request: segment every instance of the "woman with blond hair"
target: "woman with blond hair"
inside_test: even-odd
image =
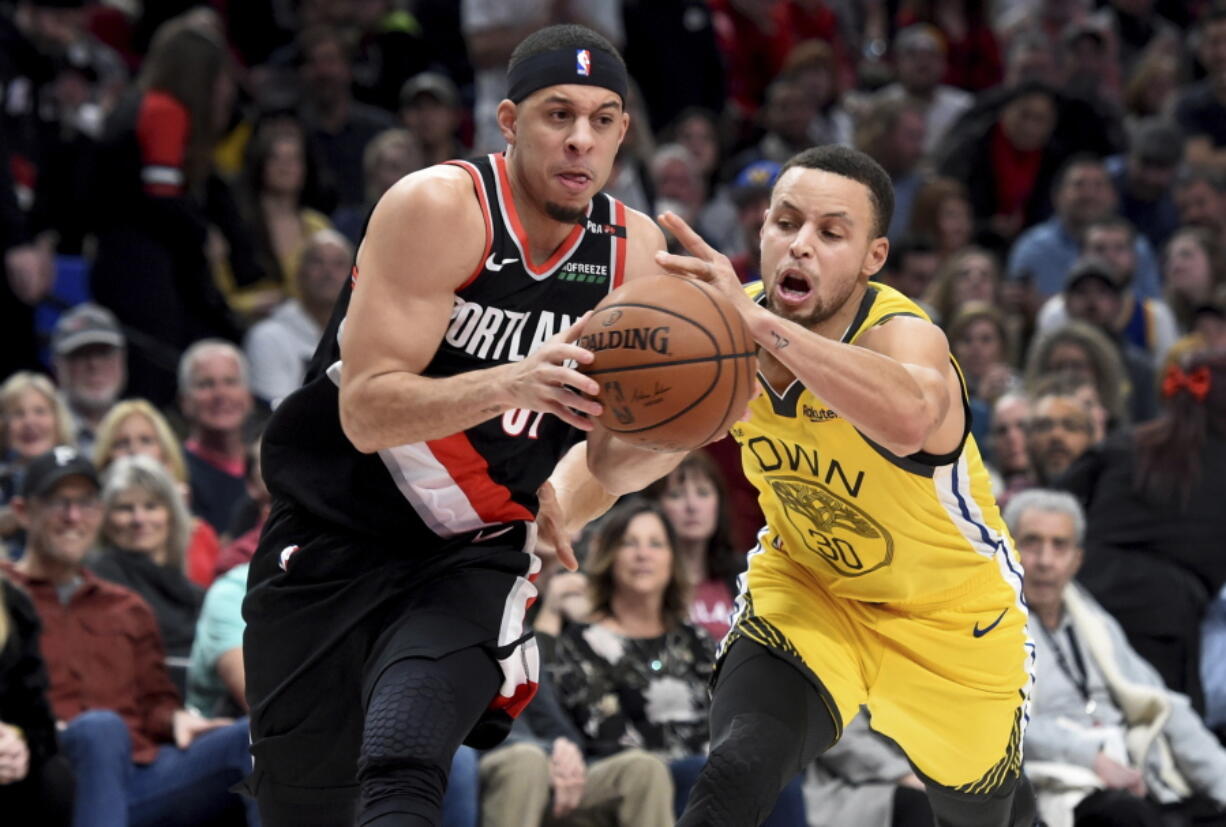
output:
[[[188,479],[182,448],[164,417],[146,400],[137,399],[120,402],[111,409],[98,427],[93,460],[100,473],[104,472],[119,458],[137,455],[147,455],[163,465],[174,480],[183,498],[188,496]],[[220,550],[220,543],[216,533],[207,522],[197,517],[190,517],[190,537],[185,555],[184,571],[191,581],[203,587],[210,585],[215,576],[215,569]]]
[[[0,539],[10,541],[19,536],[20,530],[8,504],[19,491],[25,468],[33,459],[59,445],[70,445],[74,443],[71,415],[52,382],[45,375],[21,370],[9,377],[0,388]]]
[[[154,611],[165,648],[170,675],[182,692],[185,686],[187,665],[204,591],[184,575],[185,554],[191,529],[191,520],[178,485],[161,463],[149,456],[135,455],[117,459],[106,471],[102,491],[103,514],[102,529],[103,551],[90,561],[90,568],[100,577],[130,588],[146,600]]]

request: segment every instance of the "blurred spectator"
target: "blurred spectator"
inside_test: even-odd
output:
[[[210,272],[206,252],[209,220],[205,212],[206,189],[211,167],[211,155],[233,92],[224,45],[214,31],[185,15],[159,28],[137,85],[126,94],[108,118],[101,146],[92,206],[97,234],[97,252],[90,278],[96,301],[114,312],[128,335],[129,392],[158,404],[167,404],[174,396],[174,361],[178,349],[206,335],[236,336],[235,324]]]
[[[744,247],[734,205],[720,179],[724,156],[718,121],[712,112],[697,108],[690,108],[682,112],[676,121],[668,126],[660,137],[661,142],[681,145],[690,153],[702,185],[706,202],[702,209],[704,229],[712,245],[730,257],[744,253]],[[631,112],[631,130],[637,117]]]
[[[167,671],[181,694],[185,690],[188,661],[204,591],[187,578],[184,572],[186,552],[191,530],[191,519],[174,479],[157,460],[148,456],[136,455],[117,459],[106,472],[102,493],[102,551],[87,561],[89,569],[101,578],[126,587],[142,597],[153,610],[165,651]]]
[[[590,624],[577,624],[565,629],[559,639],[552,671],[560,702],[585,739],[584,750],[589,759],[605,757],[638,746],[669,762],[676,786],[676,809],[679,814],[706,754],[707,739],[707,685],[712,669],[712,644],[704,632],[686,620],[689,610],[687,575],[670,525],[660,507],[636,498],[620,503],[600,522],[587,559],[593,612]],[[795,824],[804,822],[799,778],[781,796],[776,811],[764,824]]]
[[[528,34],[551,24],[574,23],[585,25],[607,38],[614,47],[620,49],[625,39],[621,11],[621,0],[460,0],[461,20],[469,58],[475,70],[474,149],[477,153],[501,152],[507,146],[496,121],[496,108],[507,92],[506,67],[514,47]]]
[[[1003,77],[1003,65],[996,36],[987,19],[986,4],[972,0],[902,0],[897,17],[898,26],[906,27],[916,23],[928,23],[939,31],[946,48],[946,66],[942,83],[975,93],[999,84]]]
[[[999,263],[995,256],[984,248],[972,246],[964,248],[945,259],[940,265],[924,296],[925,303],[931,307],[934,321],[946,327],[966,303],[973,301],[1000,305],[1001,279]],[[1008,339],[1010,346],[1016,345],[1015,333],[1011,330]]]
[[[1186,332],[1191,330],[1196,310],[1211,301],[1216,291],[1226,284],[1226,254],[1223,250],[1221,237],[1209,228],[1195,225],[1180,229],[1168,243],[1164,258],[1165,299],[1175,316],[1180,330]]]
[[[251,526],[241,533],[234,527],[230,533],[236,536],[221,551],[216,563],[216,573],[220,575],[232,568],[251,561],[258,545],[263,528],[271,509],[271,496],[262,476],[260,453],[261,439],[251,446],[246,479],[246,495],[238,510],[241,517],[236,517],[233,525],[242,520]]]
[[[1037,484],[1044,486],[1052,486],[1093,443],[1094,431],[1090,414],[1074,394],[1071,382],[1067,377],[1051,376],[1032,393],[1032,408],[1027,427],[1028,449]]]
[[[1198,25],[1195,39],[1198,44],[1198,57],[1206,73],[1205,79],[1187,88],[1179,97],[1175,110],[1175,118],[1187,137],[1187,158],[1190,163],[1207,165],[1215,168],[1220,172],[1226,170],[1226,8],[1214,5]]]
[[[39,644],[41,626],[34,606],[25,592],[15,586],[0,571],[0,810],[8,814],[37,814],[39,823],[54,827],[68,827],[72,822],[73,779],[65,759],[58,752],[55,722],[47,699],[48,679]]]
[[[127,72],[119,55],[88,32],[87,22],[90,12],[86,0],[22,0],[6,4],[6,13],[0,16],[0,87],[5,90],[4,105],[0,113],[0,132],[4,132],[17,199],[25,219],[22,242],[38,239],[64,253],[79,254],[88,228],[79,203],[87,196],[93,161],[93,143],[100,133],[104,117],[127,82]]]
[[[30,462],[55,446],[72,444],[72,417],[50,380],[40,374],[22,371],[9,376],[0,388],[0,538],[7,542],[19,537],[20,527],[9,505],[21,488],[25,470]]]
[[[705,451],[699,450],[687,455],[676,469],[647,488],[644,493],[661,507],[676,537],[675,553],[679,556],[687,574],[687,581],[693,584],[688,617],[690,622],[705,629],[712,640],[721,641],[729,630],[734,600],[738,593],[737,577],[745,568],[744,553],[734,546],[731,525],[731,504],[722,471]]]
[[[1153,120],[1140,124],[1134,131],[1129,150],[1125,155],[1108,157],[1106,165],[1117,193],[1119,214],[1128,220],[1145,235],[1155,250],[1162,248],[1180,223],[1172,191],[1175,176],[1183,155],[1183,139],[1177,128],[1163,121]]]
[[[186,464],[181,446],[164,417],[145,400],[126,400],[114,406],[99,427],[92,459],[100,473],[107,471],[111,464],[119,458],[138,455],[148,456],[161,463],[174,480],[181,496],[188,497],[190,491]],[[192,516],[188,544],[185,554],[184,570],[191,581],[206,588],[212,582],[220,545],[217,534],[207,522],[198,517]]]
[[[890,176],[895,195],[895,206],[887,234],[893,240],[897,240],[909,225],[914,201],[923,179],[919,166],[924,154],[925,123],[921,110],[906,100],[877,99],[858,117],[855,135],[855,147],[869,155],[881,165]]]
[[[1105,166],[1100,159],[1082,155],[1069,159],[1056,178],[1053,191],[1055,215],[1021,235],[1011,250],[1006,269],[1006,279],[1027,284],[1035,297],[1042,300],[1061,291],[1067,274],[1079,254],[1085,230],[1091,224],[1115,213],[1117,199]],[[1157,298],[1160,294],[1160,282],[1154,251],[1144,236],[1137,236],[1134,243],[1136,260],[1134,285],[1137,296]]]
[[[1140,126],[1155,118],[1170,118],[1173,114],[1180,81],[1180,64],[1177,57],[1165,51],[1156,51],[1141,57],[1126,80],[1123,95],[1123,103],[1125,110],[1125,120],[1129,133],[1135,137]]]
[[[1129,385],[1129,410],[1133,422],[1145,421],[1152,417],[1156,408],[1154,394],[1154,370],[1152,357],[1123,337],[1115,328],[1124,303],[1120,288],[1109,265],[1094,259],[1085,259],[1075,264],[1068,277],[1064,294],[1066,310],[1070,319],[1091,325],[1107,337],[1124,367]]]
[[[1030,2],[1016,0],[1010,3],[1006,0],[1004,7],[995,9],[998,30],[1003,30],[1008,38],[1019,32],[1030,31],[1054,43],[1070,24],[1085,20],[1091,7],[1089,0],[1041,0]]]
[[[185,352],[180,362],[180,407],[189,429],[185,445],[193,509],[219,533],[224,532],[245,490],[246,448],[242,429],[254,405],[250,388],[250,370],[244,353],[226,341],[205,339],[195,343]]]
[[[991,413],[996,399],[1019,384],[1019,379],[1014,369],[1009,336],[1004,316],[995,305],[973,301],[963,305],[947,325],[948,337],[952,353],[961,369],[967,388],[971,410],[971,431],[977,443],[982,444],[987,438],[991,423]]]
[[[54,242],[52,233],[44,233],[40,239],[31,239],[27,233],[28,223],[18,200],[12,172],[12,161],[3,129],[0,129],[0,255],[3,259],[0,275],[0,325],[6,332],[6,347],[0,351],[0,376],[6,376],[14,371],[34,369],[40,365],[35,328],[34,305],[44,298],[53,285],[55,278],[53,254]]]
[[[1072,582],[1081,564],[1086,521],[1074,498],[1057,491],[1035,490],[1018,494],[1004,513],[1027,572],[1024,593],[1031,610],[1030,626],[1035,644],[1036,674],[1027,740],[1026,771],[1036,786],[1040,814],[1050,824],[1127,824],[1146,825],[1219,823],[1226,800],[1226,754],[1182,696],[1168,689],[1151,666],[1130,645],[1120,628],[1095,600]]]
[[[1070,321],[1064,325],[1044,332],[1033,339],[1024,366],[1025,385],[1034,400],[1034,392],[1046,376],[1059,376],[1088,382],[1096,388],[1099,401],[1108,413],[1107,431],[1112,432],[1130,422],[1128,399],[1130,391],[1123,366],[1117,351],[1108,337],[1091,325],[1077,321]]]
[[[930,239],[922,237],[905,237],[897,240],[892,246],[886,263],[873,279],[898,290],[908,297],[922,303],[940,268],[940,259],[936,249]]]
[[[251,392],[275,407],[282,399],[300,385],[308,363],[313,355],[341,288],[350,274],[354,253],[350,242],[334,230],[325,229],[314,232],[307,240],[301,255],[298,297],[288,299],[273,310],[269,318],[257,323],[247,335],[244,349],[251,368]]]
[[[1174,194],[1180,225],[1191,225],[1203,227],[1221,236],[1226,233],[1226,172],[1207,167],[1185,167],[1176,177]]]
[[[1066,279],[1064,291],[1046,302],[1039,312],[1038,329],[1047,329],[1059,325],[1071,317],[1090,321],[1123,343],[1146,353],[1151,367],[1162,362],[1166,353],[1178,337],[1178,324],[1169,306],[1162,299],[1137,296],[1134,287],[1136,260],[1135,247],[1136,229],[1126,218],[1113,217],[1094,222],[1088,227],[1084,236],[1085,259],[1093,263],[1081,275],[1099,276],[1097,290],[1094,282],[1073,278],[1079,267],[1076,263]],[[1075,295],[1078,307],[1070,307],[1069,302]]]
[[[907,233],[912,236],[923,236],[933,240],[939,256],[943,262],[971,243],[975,229],[972,207],[966,187],[959,181],[947,177],[933,176],[927,178],[920,186],[915,195]]]
[[[365,180],[366,201],[359,207],[346,207],[338,209],[332,219],[335,228],[356,247],[360,243],[366,222],[379,198],[404,176],[423,168],[422,151],[419,143],[410,130],[399,128],[392,128],[377,135],[367,146],[363,161]],[[302,287],[300,275],[298,288],[301,293]]]
[[[622,0],[626,39],[622,52],[629,72],[641,86],[650,130],[660,130],[675,120],[688,107],[697,106],[713,112],[721,112],[725,105],[725,70],[713,25],[712,12],[706,0]]]
[[[606,824],[616,827],[665,827],[674,824],[672,779],[663,760],[638,748],[625,749],[614,755],[587,763],[580,745],[584,740],[560,705],[547,667],[541,673],[537,695],[514,724],[505,745],[484,753],[480,760],[482,827],[523,827]],[[535,623],[544,661],[548,661],[564,617],[575,623],[587,617],[586,576],[554,567],[552,573],[545,571],[537,582],[543,596]]]
[[[395,111],[401,88],[408,78],[423,71],[430,64],[430,53],[425,42],[429,35],[407,5],[391,0],[365,0],[354,3],[315,2],[317,6],[352,8],[352,36],[355,42],[353,72],[355,97],[362,102],[387,111]]]
[[[186,699],[189,707],[201,711],[206,718],[242,714],[248,710],[245,692],[245,671],[242,654],[242,641],[245,625],[241,613],[241,604],[247,590],[248,563],[234,567],[217,578],[205,596],[196,627],[188,666]]]
[[[705,184],[696,160],[688,150],[679,144],[664,144],[655,150],[650,163],[651,180],[656,196],[656,208],[657,212],[672,211],[679,215],[701,235],[710,242],[714,240],[705,224],[703,211],[706,200]],[[673,239],[673,249],[680,250],[679,243]]]
[[[1091,19],[1068,26],[1060,39],[1064,78],[1061,91],[1067,95],[1090,101],[1118,113],[1121,94],[1120,71],[1119,65],[1115,58],[1119,43],[1102,26]]]
[[[805,43],[821,43],[830,50],[831,79],[836,87],[850,86],[855,80],[854,52],[857,46],[847,38],[852,15],[846,4],[838,0],[779,0],[771,5],[770,12],[773,24],[771,62],[777,74],[786,74],[790,63]]]
[[[852,146],[854,125],[851,116],[843,105],[843,88],[833,46],[824,41],[811,39],[800,42],[789,52],[780,72],[781,76],[791,77],[802,85],[816,110],[808,128],[809,141],[814,145],[835,144]]]
[[[1024,391],[1019,390],[1005,393],[997,399],[992,411],[991,425],[988,439],[985,443],[991,466],[1000,476],[1002,489],[996,492],[997,501],[1003,508],[1017,492],[1031,487],[1035,483],[1027,442],[1031,406],[1029,398]]]
[[[298,268],[306,241],[317,231],[332,227],[328,217],[306,205],[306,194],[315,189],[318,175],[302,126],[297,120],[287,117],[265,119],[256,128],[246,148],[240,192],[243,216],[254,247],[254,254],[264,277],[256,283],[237,286],[226,267],[219,274],[232,306],[249,318],[263,318],[280,301],[299,293]]]
[[[1125,76],[1131,73],[1137,62],[1145,55],[1179,48],[1181,44],[1181,33],[1177,27],[1155,10],[1154,0],[1110,0],[1091,19],[1112,38],[1119,68]]]
[[[353,100],[352,55],[341,31],[321,26],[303,30],[299,36],[302,101],[301,120],[324,165],[330,172],[337,185],[340,206],[359,205],[364,201],[362,165],[366,145],[378,133],[395,125],[389,112]]]
[[[1004,91],[998,103],[969,114],[954,127],[934,160],[941,174],[957,180],[966,187],[975,219],[1007,242],[1024,229],[1050,214],[1050,187],[1064,153],[1059,144],[1052,140],[1058,121],[1058,101],[1052,89],[1036,82],[1027,82]]]
[[[867,712],[863,711],[844,728],[837,743],[816,759],[806,778],[804,786],[806,805],[805,827],[842,827],[853,824],[863,827],[920,827],[933,823],[934,818],[922,784],[901,749],[893,742],[871,729]]]
[[[897,81],[885,87],[874,95],[881,100],[907,101],[922,112],[925,122],[925,134],[923,149],[926,154],[933,154],[943,143],[955,121],[972,106],[973,98],[968,92],[940,82],[946,73],[946,46],[938,30],[932,25],[921,23],[906,27],[896,35],[894,46]]]
[[[410,78],[400,92],[399,113],[401,122],[417,141],[419,156],[416,160],[416,168],[434,165],[449,160],[467,157],[467,151],[456,134],[464,114],[456,86],[447,76],[434,72],[426,72]]]
[[[162,645],[154,616],[145,601],[129,590],[97,578],[82,567],[82,559],[95,544],[101,519],[97,478],[92,465],[72,449],[60,447],[33,462],[15,506],[28,532],[27,554],[6,572],[31,594],[43,625],[42,648],[51,678],[50,700],[57,719],[65,724],[60,733],[61,745],[76,777],[75,823],[97,825],[152,825],[178,821],[206,821],[237,805],[237,797],[227,791],[251,770],[246,721],[207,720],[181,707],[177,690],[166,676]],[[247,801],[248,824],[258,824],[254,801]]]
[[[92,453],[96,431],[101,421],[123,393],[126,382],[126,340],[113,314],[98,305],[85,302],[60,316],[53,331],[51,344],[56,376],[65,400],[74,420],[74,442],[84,454]]]
[[[757,161],[742,169],[729,187],[729,195],[736,207],[738,224],[741,234],[742,254],[730,256],[734,269],[743,284],[760,279],[760,233],[769,207],[771,190],[782,166],[774,161]]]
[[[736,131],[752,122],[768,94],[767,89],[776,79],[777,65],[774,54],[774,43],[776,22],[773,18],[774,7],[778,4],[773,0],[709,0],[717,43],[722,54],[726,73],[728,114]]]
[[[782,164],[811,144],[808,130],[816,111],[816,104],[807,94],[805,88],[798,78],[783,76],[772,81],[766,90],[764,103],[758,113],[758,121],[766,133],[752,146],[733,158],[732,167],[738,169],[756,160],[770,160]]]
[[[1195,353],[1168,369],[1161,384],[1165,410],[1157,420],[1112,437],[1073,466],[1063,483],[1084,505],[1088,516],[1087,559],[1082,582],[1125,629],[1133,646],[1157,668],[1170,688],[1189,695],[1197,709],[1205,708],[1200,681],[1200,627],[1211,599],[1226,583],[1226,558],[1221,553],[1221,538],[1226,535],[1226,511],[1222,510],[1220,480],[1226,469],[1226,352]]]

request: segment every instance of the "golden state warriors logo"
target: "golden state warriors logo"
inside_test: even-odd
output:
[[[835,494],[827,487],[808,478],[789,476],[768,476],[767,479],[793,528],[808,550],[818,555],[841,575],[852,577],[860,576],[888,565],[893,558],[893,540],[884,527],[857,506]]]

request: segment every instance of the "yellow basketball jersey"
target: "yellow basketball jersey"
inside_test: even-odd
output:
[[[861,601],[912,605],[935,604],[965,596],[984,577],[1005,578],[1019,584],[1021,568],[992,493],[989,478],[970,430],[970,412],[963,380],[963,400],[967,423],[962,448],[942,457],[921,453],[899,458],[873,442],[796,379],[779,395],[759,376],[764,392],[751,402],[749,420],[736,423],[731,432],[740,447],[745,475],[756,486],[767,523],[755,554],[784,554],[833,595]],[[916,304],[889,286],[872,282],[842,341],[853,345],[861,334],[893,316],[904,315],[929,318]],[[745,286],[751,297],[762,300],[761,283]]]

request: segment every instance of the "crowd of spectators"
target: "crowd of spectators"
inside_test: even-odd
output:
[[[241,604],[249,561],[270,506],[257,463],[261,422],[300,382],[377,199],[402,176],[443,160],[503,149],[493,118],[511,49],[529,32],[556,21],[585,23],[622,49],[634,83],[626,105],[633,121],[606,189],[636,209],[681,213],[749,281],[760,277],[757,242],[774,177],[793,152],[821,142],[856,146],[880,162],[896,187],[890,258],[877,278],[915,300],[945,329],[967,385],[974,432],[1026,565],[1040,669],[1027,745],[1048,824],[1109,823],[1144,798],[1165,823],[1221,824],[1226,787],[1226,515],[1218,482],[1226,473],[1226,6],[1207,0],[101,0],[0,0],[0,441],[0,812],[40,810],[45,824],[256,823],[251,807],[231,791],[246,762]],[[671,824],[706,750],[704,687],[760,517],[728,440],[710,446],[591,529],[582,573],[545,573],[536,618],[546,668],[540,696],[503,748],[457,754],[445,809],[447,824]],[[771,824],[924,824],[932,818],[904,756],[862,722],[781,796]]]

